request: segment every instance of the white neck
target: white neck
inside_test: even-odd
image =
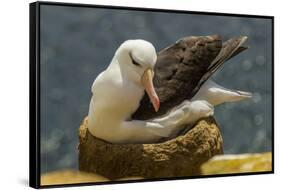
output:
[[[128,75],[129,71],[124,71],[125,68],[121,68],[118,62],[123,60],[122,55],[116,59],[116,53],[111,63],[106,70],[99,75],[94,82],[92,88],[93,95],[91,100],[88,117],[89,125],[88,127],[92,134],[98,134],[95,136],[106,136],[109,132],[109,130],[117,130],[121,122],[129,118],[137,109],[140,101],[143,96],[144,92],[143,87],[139,85],[133,80],[127,80]]]

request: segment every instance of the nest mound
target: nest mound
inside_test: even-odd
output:
[[[92,172],[106,177],[112,180],[119,178],[133,177],[154,178],[161,178],[187,176],[200,174],[200,165],[205,162],[215,155],[221,154],[223,153],[222,142],[222,137],[216,122],[213,118],[206,118],[199,121],[188,132],[170,140],[161,143],[149,144],[114,144],[106,142],[91,135],[87,128],[87,118],[85,118],[79,129],[79,170],[85,172]]]

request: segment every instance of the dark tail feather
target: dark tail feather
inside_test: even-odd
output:
[[[218,55],[210,65],[207,72],[204,74],[199,83],[199,84],[196,89],[193,90],[194,94],[196,93],[203,84],[204,82],[210,78],[212,74],[218,70],[224,62],[230,59],[248,48],[241,45],[247,40],[247,37],[245,36],[240,36],[242,37],[233,38],[223,43],[223,46],[219,54]]]
[[[247,39],[247,37],[245,36],[240,36],[242,37],[234,38],[233,38],[229,40],[224,43],[223,42],[223,46],[220,52],[213,62],[209,67],[208,72],[212,72],[212,73],[216,72],[219,67],[226,61],[232,57],[236,55],[241,52],[241,50],[241,49],[239,50],[239,48]]]

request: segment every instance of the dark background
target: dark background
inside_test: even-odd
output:
[[[219,34],[223,36],[225,40],[234,36],[245,35],[249,37],[247,44],[250,49],[226,63],[214,76],[214,80],[225,87],[253,92],[254,96],[251,100],[235,103],[228,103],[215,107],[215,117],[220,126],[224,139],[224,150],[227,154],[271,151],[272,147],[271,141],[272,125],[272,88],[271,84],[272,64],[271,20],[262,18],[250,18],[183,14],[119,10],[96,8],[73,7],[41,5],[41,24],[40,28],[41,42],[40,56],[41,72],[41,172],[45,172],[65,168],[77,168],[78,153],[77,149],[78,139],[78,128],[83,119],[87,115],[91,94],[90,88],[97,75],[109,64],[115,51],[124,40],[141,38],[150,41],[158,51],[182,37],[190,35],[202,35]]]

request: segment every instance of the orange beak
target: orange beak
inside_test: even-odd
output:
[[[160,106],[160,102],[158,96],[155,91],[153,84],[153,77],[154,73],[153,73],[152,69],[147,69],[144,73],[141,80],[144,87],[150,99],[151,103],[152,103],[154,108],[156,112],[158,111]]]

